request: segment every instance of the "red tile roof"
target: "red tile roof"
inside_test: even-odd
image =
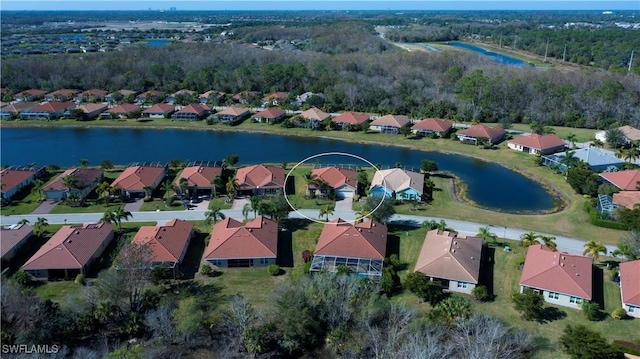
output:
[[[91,89],[85,91],[80,94],[82,97],[87,96],[100,97],[104,97],[108,92],[104,90],[98,89]]]
[[[251,189],[259,187],[266,188],[284,188],[285,170],[280,167],[259,165],[254,165],[252,166],[244,167],[237,170],[236,176],[240,189]]]
[[[20,184],[29,178],[35,176],[37,172],[36,171],[22,170],[16,170],[6,169],[1,171],[0,172],[0,182],[4,187],[0,190],[4,193],[10,192],[13,188]]]
[[[480,266],[483,243],[482,239],[475,237],[469,237],[446,231],[436,229],[427,232],[416,264],[415,271],[423,273],[428,276],[438,278],[461,281],[478,284],[480,273]]]
[[[122,172],[110,186],[115,187],[125,190],[132,190],[143,191],[145,186],[153,186],[158,181],[159,177],[163,177],[165,174],[165,167],[145,166],[133,166],[126,169]]]
[[[315,169],[311,172],[312,177],[316,177],[324,181],[328,184],[333,188],[336,189],[346,184],[347,185],[355,189],[357,186],[357,173],[356,171],[333,167],[327,167],[323,168]]]
[[[0,228],[0,257],[3,257],[10,251],[18,244],[23,241],[26,237],[30,237],[33,233],[32,231],[33,227],[27,224],[21,224],[10,228],[6,228],[4,227]]]
[[[192,113],[197,115],[201,115],[211,110],[208,106],[201,104],[197,103],[193,103],[184,107],[175,113]]]
[[[540,244],[528,246],[526,258],[519,283],[524,286],[560,293],[581,298],[592,299],[592,290],[593,286],[592,281],[592,259],[587,257],[567,254],[559,252],[555,252]]]
[[[449,120],[432,118],[424,119],[411,127],[411,129],[416,130],[427,130],[437,132],[445,132],[449,131],[453,127],[453,123]]]
[[[387,238],[387,226],[374,221],[369,221],[353,225],[339,218],[326,223],[324,226],[316,247],[314,254],[344,257],[376,259],[381,260],[385,258]]]
[[[268,118],[272,119],[277,118],[287,113],[286,112],[286,111],[282,109],[271,107],[273,108],[268,108],[255,114],[254,117],[264,118]]]
[[[231,259],[254,258],[273,258],[277,257],[278,226],[277,223],[262,216],[258,217],[245,225],[235,219],[227,218],[214,226],[208,246],[204,252],[203,259]]]
[[[411,123],[411,120],[407,116],[401,115],[387,115],[380,117],[372,122],[371,123],[372,126],[391,126],[400,128],[405,126]]]
[[[150,90],[136,96],[139,98],[154,97],[159,97],[163,95],[164,94],[160,91],[156,90]]]
[[[86,186],[94,182],[99,178],[103,176],[104,171],[100,169],[75,168],[67,170],[58,176],[53,180],[49,183],[43,187],[43,190],[65,190],[69,189],[64,185],[64,178],[70,175],[74,175],[83,181]]]
[[[133,104],[122,104],[107,110],[111,113],[121,114],[125,114],[129,113],[133,111],[140,110],[140,106]]]
[[[220,115],[224,115],[241,116],[246,114],[250,112],[248,108],[232,106],[230,106],[225,109],[217,113]]]
[[[8,104],[0,109],[3,112],[10,112],[14,114],[17,114],[23,111],[29,110],[34,108],[40,104],[37,102],[29,102],[21,101],[19,102],[15,102],[11,104]]]
[[[516,144],[535,149],[542,151],[565,146],[565,142],[555,134],[547,134],[545,135],[535,134],[525,136],[521,136],[508,141],[508,143]]]
[[[75,96],[79,91],[80,90],[72,89],[59,89],[44,95],[47,97],[52,97],[58,95],[65,97],[71,96]]]
[[[176,179],[174,183],[176,187],[179,187],[181,177],[182,178],[186,178],[188,182],[188,186],[192,187],[196,186],[200,188],[212,188],[213,186],[210,182],[217,176],[222,176],[222,167],[196,166],[192,166],[190,167],[186,167]]]
[[[31,109],[30,111],[38,112],[42,112],[57,113],[69,109],[76,107],[74,102],[67,102],[49,101],[51,102],[46,102],[38,106]]]
[[[286,92],[275,92],[273,93],[272,93],[263,97],[262,100],[263,102],[269,101],[273,99],[285,99],[289,97],[289,94]]]
[[[625,207],[628,209],[634,209],[636,204],[640,204],[640,191],[621,191],[613,194],[612,203],[621,206]]]
[[[152,252],[154,262],[181,262],[184,258],[185,248],[188,244],[191,238],[193,229],[193,223],[183,220],[176,219],[169,221],[165,226],[141,226],[139,230],[134,237],[132,242],[144,245],[149,245]]]
[[[640,170],[624,170],[624,171],[600,173],[599,175],[606,180],[616,186],[622,190],[637,190],[638,182],[640,182]]]
[[[183,94],[185,95],[189,95],[193,96],[195,93],[195,91],[184,89],[180,90],[179,90],[171,94],[170,96],[173,97]]]
[[[636,306],[640,306],[640,260],[635,260],[621,263],[619,267],[620,273],[620,283],[622,294],[622,303],[629,304]]]
[[[503,136],[507,132],[503,128],[499,126],[491,127],[479,124],[457,132],[456,135],[462,135],[477,138],[487,138],[492,139]]]
[[[233,100],[238,101],[243,100],[241,99],[246,98],[255,97],[258,93],[254,91],[243,91],[239,93],[238,93],[233,96],[232,97]]]
[[[33,97],[41,97],[48,93],[46,91],[38,89],[30,89],[18,93],[13,96],[15,97],[19,97],[24,96],[28,94]]]
[[[323,121],[324,120],[330,118],[331,115],[317,108],[313,107],[313,108],[307,110],[301,113],[300,116],[306,119],[313,120]]]
[[[121,89],[121,90],[114,91],[113,93],[109,94],[109,95],[113,96],[114,94],[119,93],[123,96],[134,95],[138,92],[130,90],[125,89]]]
[[[175,110],[175,106],[170,104],[156,104],[151,107],[147,109],[146,109],[141,113],[146,114],[166,114],[174,111]]]
[[[640,130],[631,126],[626,125],[618,128],[623,132],[623,133],[627,139],[636,141],[640,139]]]
[[[339,123],[343,123],[347,124],[358,125],[362,124],[366,122],[370,119],[370,115],[363,113],[345,112],[332,119],[332,122]]]
[[[68,269],[78,269],[83,267],[99,249],[102,244],[113,237],[113,226],[108,223],[101,223],[97,224],[86,224],[82,227],[62,226],[20,269],[27,270]]]
[[[78,108],[80,109],[85,113],[89,114],[98,111],[103,112],[101,111],[107,110],[108,106],[106,104],[96,103],[84,103],[86,104],[79,105]]]
[[[225,93],[212,90],[210,90],[200,95],[199,98],[203,98],[207,99],[213,95],[217,95],[215,97],[219,99],[225,96]]]

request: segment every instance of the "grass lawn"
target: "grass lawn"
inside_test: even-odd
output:
[[[34,292],[43,300],[50,300],[59,303],[63,301],[67,295],[69,295],[79,291],[82,285],[75,284],[74,281],[59,281],[57,282],[48,282],[37,285],[34,289]]]
[[[2,206],[1,211],[2,215],[7,215],[28,214],[32,212],[40,205],[39,198],[38,194],[34,192],[32,193],[25,190],[23,193],[21,193],[13,199],[11,204]]]
[[[569,134],[572,133],[576,136],[578,142],[585,142],[590,141],[595,139],[595,134],[598,130],[593,129],[579,128],[575,128],[555,126],[550,126],[554,131],[556,135],[565,140]],[[529,124],[513,124],[511,130],[516,130],[526,132],[530,132],[531,128]]]
[[[215,206],[220,209],[224,210],[225,209],[231,209],[233,204],[226,201],[227,196],[219,196],[211,199],[208,208],[211,209]]]

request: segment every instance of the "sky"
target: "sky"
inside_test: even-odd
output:
[[[537,0],[533,1],[503,0],[438,0],[434,1],[416,0],[411,1],[377,0],[349,0],[345,1],[325,0],[283,0],[277,1],[231,0],[158,0],[154,1],[140,0],[78,0],[56,1],[26,0],[0,0],[0,10],[155,10],[164,10],[174,7],[178,10],[329,10],[392,10],[396,11],[407,10],[604,10],[633,10],[640,11],[640,0]]]

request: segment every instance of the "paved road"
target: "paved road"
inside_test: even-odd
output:
[[[82,214],[37,214],[0,216],[0,225],[8,225],[15,224],[22,219],[26,219],[35,224],[38,217],[45,217],[50,224],[95,223],[101,219],[103,213],[86,213]],[[432,220],[438,221],[445,220],[448,226],[463,234],[470,235],[475,235],[481,227],[487,226],[487,224],[455,220],[436,217],[425,217],[409,215],[394,215],[391,219],[391,223],[419,227],[423,221]],[[204,220],[206,210],[186,210],[180,211],[140,212],[132,212],[133,217],[129,221],[142,222],[155,222],[164,223],[175,218],[186,220]],[[583,254],[585,240],[561,236],[555,236],[558,250],[573,254]],[[530,232],[530,230],[509,227],[495,226],[492,231],[500,238],[504,238],[518,240],[522,234]],[[318,210],[300,210],[296,212],[291,212],[290,218],[303,218],[318,219]],[[351,221],[356,217],[354,211],[340,211],[336,210],[330,219],[340,218]],[[240,220],[244,219],[241,210],[222,210],[227,217],[235,218]],[[615,250],[616,246],[606,245],[609,252]],[[541,233],[547,235],[553,234]]]

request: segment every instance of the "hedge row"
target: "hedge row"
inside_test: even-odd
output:
[[[601,219],[597,209],[592,206],[590,202],[586,201],[584,205],[585,210],[589,215],[589,222],[596,226],[613,229],[620,230],[629,230],[629,227],[625,224],[609,220]]]
[[[640,345],[635,343],[624,341],[618,340],[614,340],[612,344],[612,346],[620,349],[625,353],[633,355],[640,355]]]

